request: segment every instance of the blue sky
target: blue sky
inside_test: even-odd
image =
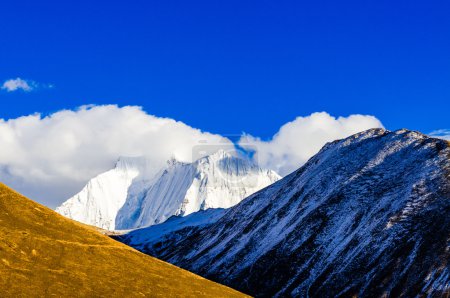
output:
[[[35,112],[49,113],[86,104],[141,105],[148,113],[175,119],[210,132],[222,134],[245,132],[268,139],[287,121],[319,111],[326,111],[332,115],[343,116],[357,113],[375,115],[389,129],[405,127],[426,132],[450,127],[448,115],[450,91],[450,4],[446,1],[166,1],[5,1],[0,12],[0,81],[18,77],[39,82],[38,88],[32,92],[0,92],[0,118],[13,118]]]

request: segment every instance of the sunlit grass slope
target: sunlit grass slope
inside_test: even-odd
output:
[[[14,297],[66,297],[70,296],[85,297],[125,297],[162,296],[166,297],[177,296],[239,297],[243,294],[151,257],[140,253],[99,233],[94,229],[62,217],[53,211],[28,199],[0,183],[0,297]]]

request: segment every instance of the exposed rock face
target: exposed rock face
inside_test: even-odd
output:
[[[177,265],[250,294],[258,296],[347,297],[354,295],[366,297],[397,296],[413,297],[417,295],[440,296],[450,295],[450,150],[448,141],[430,138],[420,133],[404,130],[391,132],[380,129],[374,129],[328,144],[301,168],[278,182],[249,197],[228,211],[219,219],[212,223],[193,230],[185,237],[173,238],[170,246],[158,251],[156,256]]]

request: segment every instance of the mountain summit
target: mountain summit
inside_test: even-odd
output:
[[[157,244],[165,250],[153,249],[137,242],[132,233],[122,238],[144,251],[155,252],[157,256],[174,264],[256,296],[337,297],[384,297],[449,296],[450,289],[450,146],[447,141],[430,138],[420,133],[406,130],[392,132],[381,129],[373,129],[326,145],[300,169],[231,208],[212,223],[198,227],[183,237],[176,238],[165,234],[163,239],[170,239],[171,245]]]
[[[262,169],[247,159],[220,150],[214,154],[199,159],[192,163],[180,162],[173,158],[168,161],[165,167],[152,177],[147,174],[150,166],[145,158],[121,158],[113,169],[90,180],[80,193],[69,199],[56,209],[58,213],[81,222],[109,230],[138,228],[160,223],[174,215],[184,216],[200,210],[211,208],[228,208],[237,204],[244,198],[280,179],[274,171]]]

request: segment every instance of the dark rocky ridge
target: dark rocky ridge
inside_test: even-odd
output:
[[[355,295],[364,297],[399,296],[450,296],[450,152],[449,143],[407,130],[392,132],[380,129],[374,129],[328,144],[304,166],[278,182],[251,196],[227,212],[215,223],[188,231],[187,237],[176,237],[163,249],[152,249],[157,257],[219,282],[256,296],[347,297]]]

